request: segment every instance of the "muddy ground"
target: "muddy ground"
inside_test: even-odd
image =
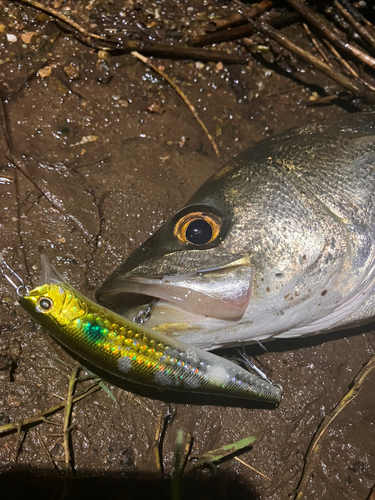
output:
[[[198,111],[219,147],[220,159],[185,104],[163,79],[128,54],[103,54],[87,46],[34,8],[0,0],[0,80],[8,129],[13,145],[13,161],[19,160],[17,170],[7,155],[6,126],[0,130],[0,248],[9,264],[31,285],[37,285],[40,254],[45,253],[68,281],[89,297],[121,262],[191,196],[201,183],[226,161],[255,142],[286,129],[323,118],[334,118],[363,108],[337,102],[319,107],[309,106],[324,87],[333,93],[335,85],[287,55],[276,65],[250,54],[247,66],[163,59],[154,61],[178,82]],[[177,432],[181,430],[193,437],[192,454],[198,454],[253,435],[258,439],[240,458],[270,478],[266,479],[232,459],[197,475],[188,463],[184,481],[173,498],[283,499],[292,497],[302,474],[305,454],[320,422],[344,396],[356,374],[374,353],[375,335],[370,328],[268,344],[269,354],[253,348],[265,371],[284,387],[285,397],[278,408],[150,391],[104,377],[117,402],[101,390],[74,404],[72,443],[75,481],[66,483],[59,476],[64,469],[61,410],[17,438],[15,432],[0,436],[1,491],[9,498],[21,498],[35,490],[40,498],[109,498],[113,499],[168,498],[172,490]],[[59,404],[66,397],[69,377],[76,361],[18,307],[13,289],[2,279],[0,289],[0,424],[18,421]],[[337,417],[325,438],[305,497],[311,499],[366,499],[375,481],[374,389],[375,373],[371,373],[360,395]],[[122,2],[100,1],[52,3],[93,32],[127,34],[136,40],[179,41],[203,32],[210,16],[226,17],[236,4],[210,0]],[[166,429],[162,449],[165,480],[161,482],[154,455],[155,432],[170,407],[174,415]],[[298,23],[283,30],[301,45],[310,48],[310,42]],[[232,41],[216,48],[234,54],[247,54],[245,46]],[[76,395],[94,382],[86,381],[78,384]],[[37,33],[27,40],[20,35],[31,32]]]

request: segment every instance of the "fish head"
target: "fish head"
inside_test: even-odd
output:
[[[57,331],[61,328],[79,319],[86,314],[86,307],[80,297],[70,285],[64,280],[50,263],[46,257],[41,255],[41,279],[42,285],[32,290],[27,294],[19,298],[20,305],[39,323],[48,330],[53,333]]]
[[[375,260],[372,256],[373,181],[374,149],[373,114],[360,114],[354,118],[350,116],[336,123],[314,124],[265,140],[233,159],[200,187],[184,208],[180,210],[130,256],[104,283],[95,295],[100,303],[131,319],[141,319],[145,311],[148,327],[207,349],[266,339],[276,336],[298,336],[329,329],[350,316],[365,298],[371,284]],[[150,314],[150,303],[154,303],[158,299]]]
[[[236,328],[252,301],[257,299],[254,295],[254,277],[258,282],[268,274],[273,281],[278,269],[282,269],[284,278],[288,279],[284,263],[296,262],[295,253],[308,254],[308,252],[297,248],[301,238],[299,234],[294,235],[293,240],[276,252],[269,248],[272,235],[267,239],[268,221],[273,215],[271,203],[263,209],[257,201],[253,204],[248,201],[250,191],[256,198],[261,190],[259,174],[250,180],[241,170],[241,157],[237,157],[211,177],[195,194],[186,205],[173,216],[143,244],[108,278],[97,292],[96,297],[99,303],[133,320],[139,311],[147,310],[148,304],[156,298],[158,302],[153,308],[147,326],[156,330],[208,348],[215,346],[210,333],[223,327],[233,326],[232,339],[236,339]],[[289,271],[291,280],[301,271],[294,266]],[[288,241],[287,234],[281,234],[280,240]],[[209,334],[206,341],[201,341],[203,333]],[[311,260],[307,257],[303,263],[309,265]],[[261,253],[264,245],[268,254]],[[267,196],[263,196],[263,200],[268,200]]]
[[[248,258],[242,254],[229,251],[226,240],[231,223],[230,212],[212,203],[192,203],[180,210],[162,227],[138,249],[130,257],[111,277],[96,294],[98,300],[110,308],[122,312],[124,308],[144,304],[150,296],[158,298],[178,308],[200,315],[229,320],[241,317],[247,306],[251,293],[253,270]]]

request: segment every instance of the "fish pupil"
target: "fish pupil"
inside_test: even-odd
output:
[[[208,243],[211,239],[213,234],[213,230],[210,223],[203,219],[196,219],[191,222],[188,226],[186,230],[186,240],[192,244],[201,245]]]

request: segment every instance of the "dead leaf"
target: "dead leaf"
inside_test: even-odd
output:
[[[220,461],[228,456],[238,452],[243,449],[249,447],[256,439],[255,435],[241,440],[236,442],[211,451],[206,452],[200,455],[195,455],[190,457],[190,461],[196,459],[197,461],[194,466],[198,467],[207,464],[211,464]]]

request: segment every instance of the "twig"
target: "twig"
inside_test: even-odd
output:
[[[14,460],[15,464],[17,464],[18,459],[21,449],[25,436],[25,434],[22,435],[22,439],[21,436],[21,424],[19,424],[17,425],[16,444]]]
[[[246,55],[229,54],[223,51],[211,50],[203,49],[181,45],[170,45],[155,43],[155,44],[140,42],[133,40],[126,40],[122,42],[108,40],[99,42],[85,37],[80,33],[74,32],[74,36],[83,43],[96,49],[110,51],[114,51],[123,53],[140,52],[148,56],[152,56],[161,58],[194,60],[201,61],[221,62],[227,64],[234,64],[245,65],[249,62]]]
[[[238,457],[234,457],[235,461],[236,460],[246,467],[250,469],[259,475],[265,478],[270,481],[272,481],[272,479],[266,475],[259,471],[255,469],[255,468],[248,464],[244,461]]]
[[[259,4],[255,4],[249,7],[246,11],[246,16],[238,12],[234,13],[228,17],[220,19],[216,19],[209,22],[206,28],[206,32],[211,32],[223,30],[232,27],[240,25],[247,23],[247,17],[254,18],[258,17],[268,10],[272,8],[274,2],[267,0],[262,0]]]
[[[158,471],[162,479],[164,478],[163,468],[162,453],[162,437],[165,432],[165,417],[163,416],[163,412],[161,412],[158,421],[155,435],[154,446],[154,452],[156,464],[157,471]]]
[[[265,95],[264,98],[275,97],[273,96],[278,96],[285,93],[291,93],[297,90],[299,90],[305,88],[305,86],[303,85],[299,85],[291,88],[288,88],[275,92]]]
[[[85,28],[82,27],[77,23],[71,20],[66,16],[62,14],[58,11],[52,8],[45,6],[37,1],[31,0],[18,0],[23,3],[31,6],[35,8],[43,11],[49,14],[50,16],[58,18],[78,31],[88,38],[92,37],[98,39],[105,40],[105,37],[88,32]]]
[[[229,29],[212,33],[195,38],[192,44],[195,47],[203,47],[201,46],[217,43],[221,43],[227,41],[232,41],[253,35],[255,33],[254,26],[247,22],[246,24],[237,28]],[[269,20],[269,24],[276,28],[280,28],[294,23],[299,20],[300,16],[297,12],[290,13],[278,16]]]
[[[363,22],[371,32],[372,34],[372,38],[374,38],[375,36],[375,26],[367,19],[347,0],[341,0],[341,2],[344,6],[358,22]]]
[[[72,473],[72,465],[71,460],[72,460],[70,448],[70,435],[71,428],[70,424],[72,411],[73,399],[73,395],[77,376],[81,367],[78,363],[74,368],[69,381],[67,398],[66,399],[64,420],[63,433],[64,440],[65,458],[65,468],[67,475]]]
[[[354,13],[353,11],[354,7],[348,2],[342,2],[346,8],[337,1],[339,0],[334,0],[333,4],[340,12],[343,16],[358,32],[362,37],[365,40],[375,49],[375,40],[366,29],[360,23],[360,22],[355,19],[353,15]]]
[[[321,56],[324,61],[330,66],[333,66],[324,52],[321,44],[313,35],[306,23],[302,23],[302,25],[311,41],[318,52]]]
[[[300,500],[304,497],[306,489],[321,449],[320,441],[326,433],[329,427],[334,420],[340,413],[351,401],[357,397],[370,373],[375,369],[375,355],[373,355],[355,378],[352,387],[341,400],[336,407],[332,410],[330,414],[325,417],[321,423],[310,445],[305,458],[305,464],[302,476],[297,489],[295,500]]]
[[[233,13],[228,17],[219,19],[215,19],[209,22],[205,29],[206,29],[206,32],[214,32],[234,27],[247,23],[246,17],[241,14],[236,12],[237,13]],[[249,16],[252,17],[254,16]]]
[[[362,84],[367,86],[370,90],[375,91],[375,87],[372,86],[362,79],[358,74],[350,65],[339,53],[333,46],[329,41],[324,39],[323,41],[332,52],[339,62],[354,78],[358,79]]]
[[[375,103],[375,94],[360,83],[352,81],[344,75],[328,65],[315,56],[294,44],[280,32],[271,27],[269,24],[261,20],[256,21],[251,21],[257,30],[286,48],[317,68],[323,73],[350,91],[355,95],[362,98],[370,103]]]
[[[45,6],[33,0],[20,0],[21,2],[41,10],[56,18],[59,25],[73,32],[78,39],[87,45],[97,49],[110,51],[114,50],[129,53],[133,51],[140,51],[149,56],[162,57],[174,59],[185,59],[203,61],[222,62],[225,64],[235,64],[246,65],[248,61],[246,56],[233,54],[229,54],[223,51],[201,50],[196,48],[179,45],[153,44],[146,43],[133,40],[126,40],[124,43],[114,42],[104,36],[93,34],[78,24],[56,10]]]
[[[193,105],[190,102],[185,94],[181,90],[174,81],[170,78],[162,71],[153,64],[150,59],[143,56],[137,52],[131,52],[133,56],[141,61],[154,71],[165,79],[172,87],[189,108],[192,113],[194,117],[198,122],[206,134],[218,158],[220,155],[219,151],[213,138],[202,121],[199,117],[197,112]]]
[[[157,468],[160,474],[162,479],[164,479],[163,454],[163,445],[167,428],[169,423],[173,421],[175,410],[168,405],[166,413],[163,416],[163,412],[160,413],[156,430],[155,436],[154,447],[154,451]]]
[[[50,453],[44,441],[38,428],[37,427],[36,431],[40,441],[47,455],[47,456],[53,467],[58,473],[59,471],[59,470]]]
[[[334,46],[351,55],[358,58],[362,63],[367,65],[373,69],[375,69],[375,59],[370,56],[348,42],[337,33],[333,32],[327,22],[320,16],[308,7],[303,0],[287,0],[289,4],[305,17],[308,22],[314,25],[324,38],[328,39]]]
[[[32,417],[25,418],[18,421],[6,424],[0,426],[0,434],[10,433],[16,431],[19,427],[22,431],[22,428],[32,426],[44,421],[46,415],[50,415],[56,413],[61,410],[65,408],[66,404],[65,402],[60,404],[43,411]],[[94,384],[94,385],[90,387],[77,396],[73,397],[72,402],[75,403],[101,389],[98,384]]]
[[[325,39],[323,39],[323,41],[339,62],[354,78],[359,78],[358,74],[349,64],[339,53],[329,41]]]

